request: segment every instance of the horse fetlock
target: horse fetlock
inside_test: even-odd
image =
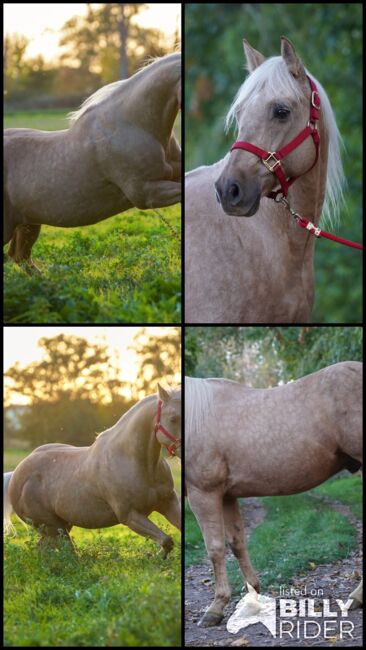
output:
[[[166,558],[167,556],[172,550],[174,546],[174,542],[172,538],[168,536],[167,536],[162,543],[162,550],[163,558]]]

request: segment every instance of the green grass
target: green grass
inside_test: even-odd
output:
[[[34,248],[33,257],[41,271],[41,275],[29,276],[24,269],[11,262],[6,263],[4,269],[4,319],[6,323],[119,323],[142,322],[178,323],[181,319],[181,290],[180,245],[168,229],[153,212],[134,209],[123,215],[116,216],[97,225],[82,228],[58,229],[45,226]],[[180,229],[180,205],[164,208],[164,214],[176,229]]]
[[[62,130],[68,128],[67,111],[60,109],[49,109],[44,111],[37,110],[9,112],[4,115],[4,128],[30,128],[44,130]]]
[[[64,543],[56,550],[43,550],[41,555],[37,545],[37,535],[18,525],[19,539],[10,538],[5,544],[5,592],[4,597],[5,627],[5,646],[77,646],[93,647],[116,646],[167,647],[180,645],[181,629],[181,601],[180,534],[159,515],[153,515],[151,520],[173,537],[176,545],[166,561],[159,553],[157,545],[151,540],[145,540],[122,526],[102,531],[72,530],[78,553],[73,555]]]
[[[260,574],[261,586],[265,589],[277,589],[279,585],[287,585],[295,574],[309,572],[309,562],[316,564],[327,562],[333,562],[337,559],[346,557],[356,545],[356,532],[347,519],[317,499],[309,492],[303,494],[280,497],[271,497],[260,499],[266,509],[266,517],[263,523],[254,530],[249,539],[249,552],[254,567]],[[350,505],[355,513],[361,515],[361,483],[359,477],[337,479],[327,482],[315,491]],[[201,562],[206,555],[204,544],[198,525],[187,504],[185,514],[185,566]],[[229,578],[235,595],[239,593],[242,587],[242,578],[236,560],[228,560],[227,565]]]
[[[91,226],[66,229],[43,226],[40,236],[33,248],[33,259],[41,271],[40,276],[29,276],[24,269],[9,261],[4,265],[4,320],[6,324],[79,323],[130,323],[134,322],[155,323],[181,323],[181,247],[180,242],[181,206],[177,204],[160,211],[178,234],[178,239],[153,211],[143,211],[136,208]],[[25,126],[48,129],[65,128],[65,111],[40,111],[7,115],[5,119],[6,126]]]

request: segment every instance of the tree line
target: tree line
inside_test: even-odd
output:
[[[168,43],[164,34],[158,29],[140,27],[133,20],[147,5],[143,3],[128,4],[108,3],[95,7],[88,3],[86,16],[77,15],[68,20],[62,27],[59,41],[62,51],[58,59],[51,63],[45,61],[42,55],[31,58],[27,57],[28,38],[20,34],[6,35],[4,41],[4,72],[5,106],[7,110],[27,108],[71,107],[78,104],[98,88],[111,82],[131,76],[151,57],[159,57],[171,52],[179,43],[178,32],[175,36],[175,43]]]
[[[307,375],[329,365],[346,360],[362,361],[362,327],[279,326],[205,327],[186,327],[185,344],[185,374],[194,377],[224,377],[242,382],[250,386],[261,388],[272,386]]]

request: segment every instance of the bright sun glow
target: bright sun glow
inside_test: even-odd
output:
[[[87,3],[70,3],[66,4],[50,3],[41,4],[25,3],[4,3],[4,26],[5,34],[23,34],[31,40],[27,50],[28,57],[34,57],[41,54],[47,62],[60,55],[61,49],[58,44],[60,36],[59,30],[67,20],[76,15],[85,15],[87,10]],[[157,4],[146,4],[146,9],[136,18],[136,22],[143,27],[159,28],[170,40],[176,31],[180,32],[180,25],[181,5],[177,3]],[[92,4],[96,8],[99,4]]]
[[[34,361],[38,361],[42,359],[44,352],[38,345],[39,339],[43,337],[53,337],[61,334],[79,336],[88,340],[93,343],[100,342],[108,345],[112,359],[114,358],[121,369],[120,376],[121,380],[134,384],[139,368],[138,361],[134,351],[128,348],[132,346],[134,337],[142,330],[138,327],[47,327],[42,327],[19,327],[15,328],[9,327],[4,327],[4,367],[5,371],[17,362],[23,367]],[[170,327],[144,327],[148,335],[162,336],[167,333]],[[28,399],[22,400],[20,395],[18,400],[12,403],[28,403]],[[127,390],[125,395],[129,396]],[[181,378],[177,378],[178,383]],[[9,383],[5,379],[5,384]]]

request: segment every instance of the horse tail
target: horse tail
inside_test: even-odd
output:
[[[8,534],[11,532],[15,533],[15,528],[11,521],[11,515],[14,511],[9,497],[9,485],[11,477],[14,472],[8,472],[4,474],[4,534]]]

